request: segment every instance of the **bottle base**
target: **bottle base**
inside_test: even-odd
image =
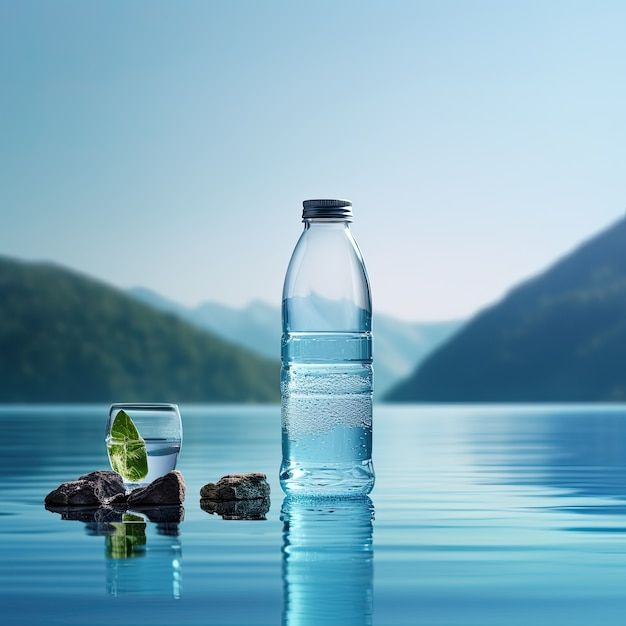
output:
[[[369,494],[373,488],[375,479],[372,461],[368,460],[357,464],[352,463],[348,464],[335,463],[319,466],[305,465],[295,462],[283,462],[280,473],[280,486],[287,495],[297,497],[357,497]]]

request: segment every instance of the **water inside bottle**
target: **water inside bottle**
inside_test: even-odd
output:
[[[284,489],[291,494],[358,495],[369,493],[373,486],[374,476],[371,458],[372,438],[372,391],[371,332],[287,332],[283,337],[283,365],[281,377],[283,461],[280,478]]]

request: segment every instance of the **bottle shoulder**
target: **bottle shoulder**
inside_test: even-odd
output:
[[[350,230],[346,228],[326,231],[305,230],[298,241],[291,258],[285,280],[283,291],[283,328],[287,330],[348,331],[366,331],[371,329],[371,298],[369,281],[363,258]]]

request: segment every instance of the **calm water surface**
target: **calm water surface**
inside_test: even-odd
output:
[[[623,624],[626,607],[626,407],[436,407],[432,406],[375,406],[374,455],[378,481],[370,499],[316,503],[284,500],[277,481],[280,458],[280,412],[278,407],[181,407],[185,434],[178,467],[186,477],[188,490],[183,520],[153,522],[135,514],[124,521],[66,520],[43,508],[43,498],[56,484],[108,464],[103,442],[107,407],[0,407],[0,502],[0,604],[3,624],[150,625],[222,624],[355,625],[534,625]],[[266,521],[232,521],[204,512],[199,505],[199,486],[228,472],[264,471],[271,480],[272,500]]]

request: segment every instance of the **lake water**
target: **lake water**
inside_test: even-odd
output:
[[[447,407],[378,405],[374,410],[374,461],[378,480],[370,499],[321,503],[284,501],[277,482],[280,457],[280,407],[181,407],[185,434],[178,467],[185,475],[188,489],[183,521],[151,522],[136,514],[121,522],[65,520],[43,507],[43,497],[60,482],[108,465],[104,441],[107,406],[0,408],[0,502],[0,604],[3,624],[139,625],[236,624],[342,625],[445,625],[462,626],[623,624],[626,613],[626,407]],[[199,489],[204,483],[236,471],[262,471],[268,474],[272,490],[271,506],[264,521],[225,520],[199,508]]]

